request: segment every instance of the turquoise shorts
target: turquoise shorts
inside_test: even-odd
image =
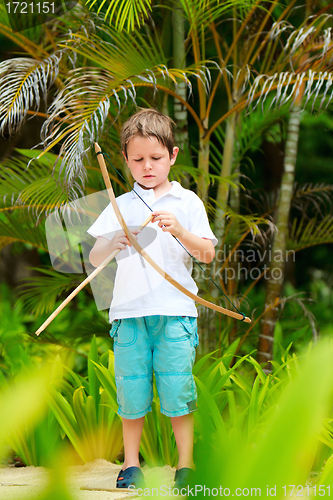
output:
[[[155,374],[156,382],[162,413],[171,417],[184,415],[197,410],[197,393],[192,371],[195,358],[195,350],[198,345],[197,322],[195,317],[169,316],[147,316],[139,318],[128,318],[113,321],[110,334],[114,339],[115,375],[117,388],[118,414],[126,419],[134,419],[142,417],[151,410],[153,395],[153,371]]]

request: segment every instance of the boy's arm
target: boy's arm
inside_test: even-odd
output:
[[[215,255],[215,250],[212,241],[195,235],[189,231],[183,228],[183,232],[177,237],[179,240],[191,254],[198,260],[204,263],[210,263],[214,259]]]
[[[89,255],[89,259],[91,263],[94,267],[98,267],[114,250],[118,249],[122,250],[131,245],[123,230],[117,232],[113,239],[111,241],[106,238],[101,236],[97,237],[96,241]],[[134,235],[138,234],[139,230],[137,231],[131,231]]]
[[[152,222],[158,222],[159,227],[161,227],[163,231],[169,232],[175,236],[195,258],[205,263],[209,263],[214,259],[215,255],[214,245],[210,239],[206,239],[195,235],[183,227],[172,213],[161,211],[153,212],[154,217]]]

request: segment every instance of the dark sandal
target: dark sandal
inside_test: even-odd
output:
[[[178,470],[177,471],[176,469],[174,481],[175,479],[175,488],[181,489],[194,484],[194,476],[195,472],[193,469],[184,467]]]
[[[144,475],[139,467],[133,466],[119,472],[116,482],[116,488],[128,488],[131,486],[135,488],[144,488],[145,486]]]

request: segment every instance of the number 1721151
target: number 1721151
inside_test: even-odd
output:
[[[15,2],[10,2],[6,4],[8,14],[38,14],[42,13],[46,14],[55,12],[55,2],[37,2],[39,3],[31,2],[32,3],[26,2],[17,2],[13,1]]]
[[[322,497],[326,496],[330,497],[331,490],[330,486],[318,485],[312,486],[306,485],[308,486],[296,485],[286,485],[281,488],[284,490],[284,497],[309,497],[318,496]]]

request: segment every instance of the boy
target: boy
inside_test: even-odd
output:
[[[90,253],[90,262],[96,267],[115,249],[123,250],[117,258],[118,265],[113,297],[110,309],[111,335],[114,339],[115,369],[119,414],[122,418],[125,461],[117,479],[117,488],[144,487],[144,480],[139,461],[139,448],[145,414],[150,411],[153,395],[152,384],[154,371],[161,405],[161,412],[170,417],[179,455],[179,461],[175,477],[175,486],[180,489],[188,484],[194,471],[193,454],[193,412],[196,408],[196,389],[192,372],[198,340],[196,322],[197,312],[194,302],[165,280],[157,279],[155,271],[136,253],[132,254],[129,241],[120,226],[110,204],[87,232],[98,239]],[[191,276],[192,260],[172,236],[177,237],[187,250],[199,260],[206,263],[211,262],[215,255],[214,247],[217,241],[210,228],[203,203],[193,192],[182,188],[178,182],[170,182],[168,178],[170,167],[175,163],[179,149],[174,146],[173,122],[170,118],[152,109],[143,109],[131,117],[124,125],[121,132],[121,148],[128,167],[135,181],[134,191],[117,197],[117,203],[127,225],[137,227],[148,217],[149,210],[136,193],[154,210],[152,222],[139,234],[138,239],[150,228],[155,229],[153,242],[148,238],[146,251],[154,259],[163,259],[163,269],[189,290],[196,294],[197,288]]]

